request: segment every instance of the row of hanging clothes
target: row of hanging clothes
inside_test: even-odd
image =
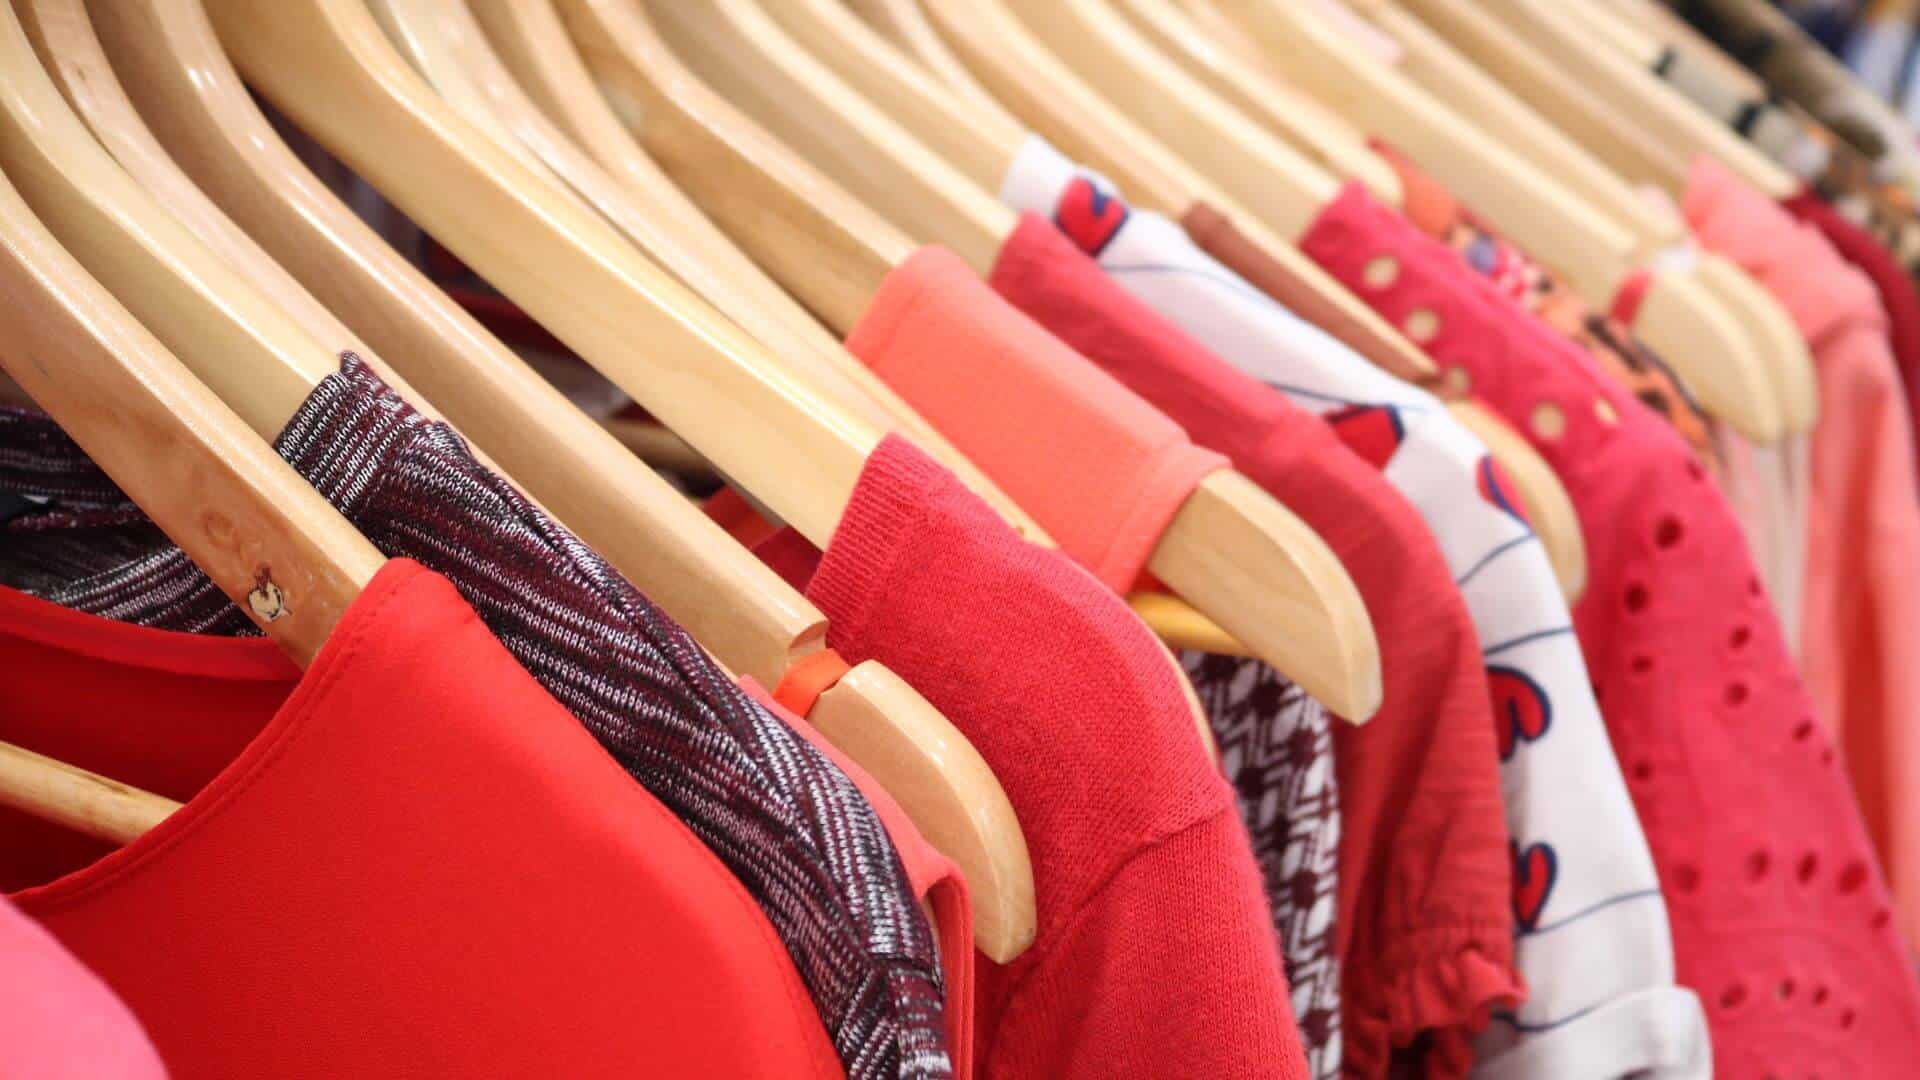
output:
[[[1545,1077],[1896,1077],[1920,1055],[1920,500],[1920,144],[1906,116],[1769,0],[15,0],[0,7],[0,955],[0,1076]]]

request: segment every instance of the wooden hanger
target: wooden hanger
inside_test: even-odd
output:
[[[1385,0],[1366,0],[1379,24],[1390,30],[1406,51],[1405,69],[1466,116],[1496,117],[1485,129],[1527,134],[1509,142],[1537,164],[1643,233],[1643,263],[1661,251],[1691,246],[1691,238],[1677,214],[1661,212],[1600,161],[1609,147],[1637,141],[1648,154],[1659,154],[1658,135],[1629,114],[1600,106],[1585,81],[1518,39],[1502,20],[1478,4],[1456,0],[1411,0],[1411,5],[1434,17],[1457,43],[1471,38],[1484,52],[1503,56],[1506,71],[1522,73],[1502,85],[1476,67],[1419,20]],[[1744,273],[1702,257],[1687,271],[1740,320],[1766,370],[1781,407],[1784,434],[1810,431],[1818,412],[1817,381],[1806,343],[1778,303]],[[1564,130],[1548,122],[1536,106],[1567,121]],[[1676,364],[1691,388],[1694,375]],[[1611,131],[1595,141],[1593,131]]]
[[[542,477],[585,505],[613,551],[625,553],[643,590],[662,578],[690,624],[721,623],[735,654],[756,664],[749,671],[772,686],[790,665],[823,647],[826,623],[817,610],[659,480],[463,314],[438,311],[440,328],[412,326],[412,337],[426,339],[441,366],[433,373],[469,415],[497,422],[487,430],[513,433],[513,442],[530,441],[534,452],[554,450],[556,459],[536,464]],[[967,870],[984,905],[975,905],[976,942],[991,955],[1015,956],[1033,939],[1034,921],[1030,863],[1019,825],[997,781],[969,743],[930,704],[880,664],[860,663],[823,694],[809,716],[823,732],[897,794],[919,827]],[[692,576],[676,572],[689,560],[722,567],[721,585],[764,597],[744,626],[713,618],[734,613],[713,590],[688,591]],[[276,205],[269,195],[247,190],[249,163],[233,161],[230,145],[221,166],[256,211]],[[690,539],[661,560],[657,516]],[[386,267],[416,300],[437,292],[413,272]],[[227,108],[247,113],[255,132],[273,138],[249,102],[226,101]],[[303,174],[275,141],[280,157],[253,161]],[[361,281],[367,297],[386,293],[386,281]],[[313,261],[338,265],[347,252],[337,252]],[[696,564],[697,576],[713,584],[715,573]],[[182,14],[178,5],[167,3],[168,24]],[[448,306],[443,296],[426,304],[429,311]],[[116,1],[110,5],[121,15],[134,14]],[[275,211],[284,217],[293,206],[281,202]],[[562,467],[594,476],[562,475]],[[315,241],[301,238],[311,254]]]
[[[1523,45],[1579,79],[1592,110],[1611,109],[1651,133],[1666,152],[1659,162],[1650,162],[1658,171],[1629,171],[1629,178],[1656,183],[1675,193],[1683,190],[1694,155],[1709,153],[1749,184],[1776,200],[1792,196],[1801,186],[1793,176],[1653,74],[1607,48],[1594,48],[1595,42],[1608,40],[1570,9],[1575,6],[1522,0],[1490,0],[1485,10],[1501,18]],[[1591,131],[1576,134],[1621,169],[1630,169],[1626,156],[1618,159],[1597,140],[1606,138],[1610,127],[1595,124]],[[1540,105],[1551,119],[1571,122],[1574,110],[1562,110],[1551,102]],[[1470,55],[1486,64],[1501,64],[1500,52],[1482,56],[1468,49]]]
[[[1337,175],[1361,182],[1383,204],[1399,208],[1405,199],[1399,175],[1368,146],[1365,135],[1332,112],[1221,45],[1171,0],[1119,0],[1103,6],[1123,17],[1164,56],[1178,63],[1188,74],[1232,106],[1311,155]]]
[[[462,117],[539,171],[551,168],[554,179],[571,187],[647,253],[763,343],[781,349],[781,355],[812,382],[883,428],[899,430],[949,467],[1028,538],[1048,543],[1044,530],[882,382],[759,271],[628,139],[625,181],[617,181],[540,111],[504,66],[467,6],[457,1],[409,2],[372,5],[392,39]],[[548,49],[572,48],[549,8],[544,10],[559,41],[548,41]],[[532,22],[541,5],[517,2],[523,24]]]
[[[1541,540],[1561,590],[1571,607],[1582,596],[1587,583],[1588,566],[1581,523],[1571,497],[1543,457],[1502,418],[1477,401],[1467,400],[1448,402],[1447,412],[1485,444],[1512,481],[1529,522]]]
[[[1295,517],[1239,475],[1221,471],[1206,479],[1177,515],[1149,560],[1149,569],[1179,595],[1342,716],[1359,720],[1369,716],[1377,702],[1377,648],[1356,589],[1322,540]],[[656,124],[663,107],[712,108],[695,78],[678,64],[637,7],[605,0],[566,0],[559,6],[577,46],[624,117]],[[656,148],[643,126],[636,131],[665,166],[674,147]],[[1244,604],[1252,588],[1273,604]],[[1309,636],[1324,637],[1305,654],[1298,651]],[[1299,632],[1305,624],[1321,625],[1325,632],[1311,635]]]
[[[1430,375],[1434,369],[1425,356],[1379,316],[1209,180],[1110,105],[1037,44],[1020,23],[1000,11],[963,5],[950,13],[957,22],[937,32],[914,4],[887,5],[893,23],[908,24],[908,31],[891,36],[915,49],[925,72],[875,58],[900,55],[849,18],[829,19],[837,0],[774,0],[769,10],[808,41],[829,40],[815,52],[908,130],[963,128],[965,123],[952,117],[958,101],[974,100],[964,88],[940,86],[927,77],[948,69],[951,58],[939,36],[946,31],[965,43],[969,59],[1022,121],[1072,159],[1108,176],[1133,206],[1177,217],[1203,202],[1234,220],[1243,235],[1290,275],[1290,304],[1300,314],[1379,366],[1407,379]],[[1019,145],[1004,148],[1000,170],[974,179],[996,190]],[[979,160],[989,153],[983,151],[964,160]]]
[[[572,11],[575,21],[609,18],[605,30],[622,48],[588,52],[600,70],[589,72],[552,7],[537,0],[480,4],[488,35],[550,115],[603,164],[625,175],[652,168],[655,157],[704,203],[704,207],[753,249],[753,255],[843,334],[851,330],[887,272],[913,252],[913,242],[769,137],[679,66],[646,24],[617,9]],[[879,400],[899,399],[834,340],[831,346]],[[925,446],[949,446],[900,401],[897,407],[928,435]],[[630,131],[610,107],[620,103],[629,116],[645,119]],[[1196,705],[1196,723],[1204,742],[1212,737]],[[1051,543],[1035,524],[1026,534],[1034,542]],[[963,479],[973,467],[953,452]],[[1207,622],[1189,609],[1186,622]]]
[[[967,178],[859,96],[793,42],[765,13],[746,0],[717,0],[696,4],[668,3],[642,4],[657,30],[684,64],[707,84],[861,200],[924,243],[937,242],[955,251],[978,273],[986,275],[1019,218],[985,188]]]
[[[1220,184],[1285,237],[1295,238],[1307,232],[1321,209],[1339,194],[1341,181],[1232,108],[1162,56],[1118,14],[1096,0],[1059,0],[1049,3],[1023,3],[1006,6],[1044,46],[1109,101],[1139,119],[1156,136]]]
[[[1264,0],[1210,0],[1261,49],[1261,58],[1353,123],[1386,138],[1490,219],[1491,223],[1564,276],[1589,302],[1606,311],[1622,286],[1639,277],[1636,238],[1630,230],[1606,217],[1523,157],[1440,104],[1399,73],[1383,67],[1338,37],[1335,31],[1291,4]],[[1785,427],[1770,373],[1732,316],[1698,283],[1678,275],[1653,275],[1633,321],[1639,335],[1671,360],[1704,404],[1757,442],[1777,442]],[[1191,10],[1209,0],[1184,0]]]
[[[983,107],[994,109],[1009,119],[1016,119],[947,44],[922,11],[918,0],[833,0],[837,4],[844,3],[846,8],[905,53],[917,59],[936,80]]]
[[[311,664],[338,620],[383,564],[383,557],[98,283],[54,238],[4,176],[0,176],[0,289],[10,302],[0,306],[0,365],[264,632],[302,667]],[[0,744],[0,802],[110,843],[124,844],[152,829],[181,804],[11,745]],[[247,377],[233,357],[201,359],[201,367],[228,381]],[[0,30],[9,65],[22,61],[18,23]]]
[[[972,173],[980,182],[996,184],[1027,135],[1021,128],[1006,132],[994,119],[974,116],[970,107],[955,104],[957,95],[943,93],[898,52],[852,17],[836,0],[761,0],[763,6],[874,103],[887,103],[894,118],[917,132],[934,129],[956,134],[948,143],[967,142],[955,152],[961,160],[978,163]],[[1157,593],[1131,596],[1132,605],[1170,646],[1244,656],[1247,651],[1204,620],[1174,610],[1174,599]],[[1558,528],[1566,519],[1545,517],[1544,541],[1562,565],[1580,568],[1569,577],[1584,577],[1584,551],[1576,532],[1566,540]],[[1506,459],[1511,450],[1503,447],[1501,460],[1520,485],[1560,486],[1552,472],[1527,467],[1534,462]],[[1571,505],[1562,489],[1555,491],[1520,492],[1524,501],[1552,506]],[[1376,155],[1363,150],[1370,162],[1385,168]]]

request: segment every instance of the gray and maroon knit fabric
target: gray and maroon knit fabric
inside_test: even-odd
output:
[[[338,372],[320,383],[276,442],[276,449],[383,553],[415,559],[450,580],[504,645],[636,779],[687,823],[750,890],[789,950],[851,1078],[950,1076],[941,972],[932,936],[881,822],[852,782],[820,752],[745,695],[680,628],[591,550],[474,459],[456,432],[417,413],[350,353]],[[3,534],[11,583],[69,608],[158,629],[231,635],[255,632],[251,624],[44,415],[0,409],[0,491],[51,500],[13,515]]]
[[[1187,651],[1180,659],[1207,714],[1218,746],[1222,771],[1232,785],[1262,873],[1310,1074],[1318,1080],[1331,1080],[1341,1075],[1340,962],[1335,946],[1340,818],[1330,716],[1322,705],[1268,665],[1257,660]]]

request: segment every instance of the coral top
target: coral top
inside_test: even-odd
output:
[[[0,590],[0,670],[35,675],[10,681],[0,738],[187,802],[149,834],[116,851],[11,811],[0,812],[0,885],[133,1008],[174,1075],[307,1077],[736,1075],[776,1077],[845,1075],[834,1048],[782,942],[745,888],[687,828],[636,782],[515,662],[444,579],[402,558],[389,561],[344,614],[310,669],[301,674],[265,640],[215,640],[109,622]]]
[[[1466,367],[1478,392],[1515,422],[1564,480],[1583,524],[1592,578],[1574,614],[1576,629],[1668,899],[1679,978],[1706,1002],[1717,1074],[1735,1076],[1813,1073],[1865,1077],[1906,1075],[1920,1046],[1920,993],[1891,919],[1890,901],[1835,754],[1821,733],[1748,557],[1740,529],[1701,466],[1674,432],[1579,355],[1555,357],[1572,346],[1514,308],[1445,249],[1350,185],[1303,237],[1302,249],[1394,323],[1423,308],[1438,317],[1429,348],[1440,362]],[[1370,282],[1365,266],[1384,254],[1397,260],[1400,272],[1391,283]]]
[[[1910,941],[1920,940],[1920,666],[1912,662],[1920,627],[1920,501],[1916,493],[1912,424],[1888,342],[1887,323],[1870,281],[1847,265],[1816,229],[1802,225],[1721,167],[1703,160],[1692,171],[1685,201],[1685,214],[1704,244],[1739,262],[1782,302],[1808,340],[1818,370],[1823,416],[1812,438],[1812,487],[1800,641],[1803,667],[1819,719],[1841,744],[1843,758],[1901,907],[1901,923]]]
[[[789,529],[764,542],[755,552],[804,590],[830,619],[829,643],[852,663],[876,658],[912,683],[971,740],[1001,782],[1026,833],[1035,876],[1038,930],[1033,946],[1008,965],[977,957],[974,1064],[981,1077],[1063,1078],[1191,1076],[1304,1080],[1307,1073],[1258,869],[1231,793],[1195,736],[1185,697],[1159,643],[1118,598],[1062,554],[1026,543],[953,477],[904,441],[891,435],[874,452],[824,556]]]
[[[1172,517],[1208,473],[1228,466],[1224,456],[1196,447],[1181,429],[997,296],[953,252],[927,247],[890,272],[847,341],[848,350],[868,365],[1038,521],[1061,547],[1117,593],[1131,589]]]

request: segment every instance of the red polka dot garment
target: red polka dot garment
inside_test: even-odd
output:
[[[1575,611],[1576,629],[1668,899],[1680,980],[1698,991],[1707,1007],[1718,1076],[1911,1076],[1920,1043],[1920,993],[1891,920],[1890,899],[1833,748],[1819,731],[1735,517],[1681,439],[1593,365],[1462,267],[1451,252],[1351,187],[1321,215],[1300,246],[1350,288],[1396,324],[1423,310],[1438,320],[1427,348],[1440,365],[1465,369],[1477,391],[1524,431],[1564,481],[1582,519],[1590,565],[1590,587]],[[1369,285],[1362,268],[1383,254],[1403,264],[1389,284]]]

